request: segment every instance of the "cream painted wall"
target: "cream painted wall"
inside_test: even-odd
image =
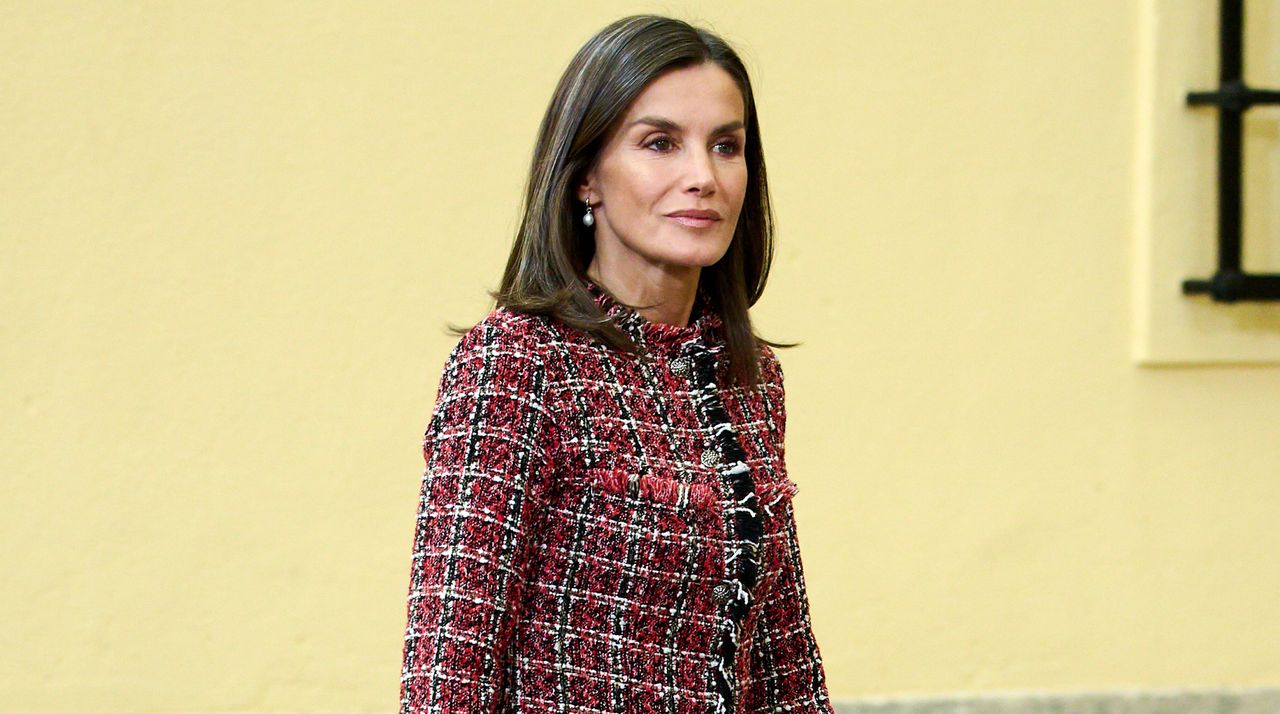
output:
[[[859,2],[479,3],[7,3],[0,11],[0,238],[0,396],[4,413],[0,694],[6,712],[389,712],[395,709],[421,439],[452,339],[440,327],[480,319],[506,258],[535,129],[557,77],[579,44],[620,15],[653,10],[710,25],[738,44],[754,73],[779,224],[779,252],[768,294],[753,312],[764,335],[806,344],[781,353],[789,389],[789,456],[814,619],[834,697],[973,691],[1280,684],[1279,368],[1147,368],[1133,362],[1135,167],[1142,2],[863,0]],[[1258,86],[1280,86],[1280,50],[1261,56]],[[1276,109],[1250,135],[1277,155]],[[1280,0],[1249,0],[1251,15],[1276,18]],[[1157,10],[1199,1],[1157,0]]]

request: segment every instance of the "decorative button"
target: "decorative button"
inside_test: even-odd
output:
[[[701,453],[701,461],[704,466],[709,466],[718,463],[720,459],[720,455],[717,449],[713,447],[709,447]]]
[[[713,595],[716,601],[721,604],[729,602],[733,595],[733,586],[729,583],[721,583],[714,587]]]
[[[670,364],[671,371],[678,376],[684,376],[688,374],[690,370],[690,360],[686,357],[679,357],[672,360]]]

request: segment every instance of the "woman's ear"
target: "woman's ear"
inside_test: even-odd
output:
[[[585,202],[589,196],[594,200],[599,200],[599,193],[594,189],[595,179],[595,173],[594,168],[587,171],[577,186],[576,193],[579,202]]]

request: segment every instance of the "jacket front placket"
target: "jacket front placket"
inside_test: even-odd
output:
[[[750,609],[759,572],[762,525],[752,474],[746,463],[746,454],[724,408],[715,379],[716,356],[724,349],[723,345],[707,345],[700,341],[692,341],[685,346],[692,364],[698,410],[712,440],[708,448],[719,452],[720,458],[716,465],[722,488],[730,497],[726,520],[725,582],[717,587],[719,638],[715,673],[717,689],[716,714],[725,714],[734,711],[736,684],[735,662],[741,629]]]

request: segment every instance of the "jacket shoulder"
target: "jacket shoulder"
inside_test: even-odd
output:
[[[772,347],[761,340],[759,344],[759,359],[761,382],[783,389],[784,374],[781,363]]]
[[[492,310],[468,330],[458,341],[458,346],[470,346],[482,343],[540,354],[543,350],[546,340],[546,333],[539,317],[498,307]]]
[[[498,307],[493,309],[458,339],[448,357],[446,369],[461,362],[467,362],[480,355],[485,355],[509,366],[546,373],[548,365],[547,353],[555,334],[542,317]]]

